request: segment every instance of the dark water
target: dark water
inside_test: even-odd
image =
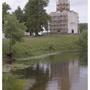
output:
[[[30,67],[20,70],[15,71],[15,72],[13,73],[18,75],[20,79],[24,79],[27,80],[25,87],[25,90],[87,90],[87,61],[87,54],[83,53],[81,54],[66,54],[58,55],[60,54],[56,55],[50,56],[46,58],[44,58],[36,63],[33,63]],[[29,62],[28,63],[29,65]]]

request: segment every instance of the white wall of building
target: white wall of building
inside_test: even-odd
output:
[[[73,11],[69,11],[71,12],[68,12],[68,33],[76,33],[74,34],[78,33],[78,28],[79,18],[77,13]]]
[[[67,22],[67,29],[68,27],[67,32],[68,33],[78,34],[78,29],[79,17],[77,13],[73,11],[62,11],[64,12],[56,11],[58,12],[54,12],[50,13],[50,15],[52,18],[51,26],[52,25],[56,25],[57,24],[57,27],[55,26],[50,27],[50,23],[48,23],[48,30],[52,30],[51,32],[57,32],[58,27],[60,30],[60,26],[58,26],[58,24],[62,25],[60,23],[55,23],[54,21],[64,20],[66,18],[60,18],[60,15],[64,15],[68,16],[68,21],[63,23],[66,24]],[[53,29],[51,29],[51,28],[52,28]],[[65,31],[65,30],[64,29],[64,31]]]

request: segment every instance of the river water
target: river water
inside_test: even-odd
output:
[[[18,75],[20,79],[24,79],[28,81],[26,82],[25,86],[25,90],[88,90],[87,87],[88,87],[87,84],[87,79],[88,75],[87,68],[87,55],[85,54],[79,54],[73,53],[75,54],[65,54],[59,55],[59,54],[46,57],[47,58],[42,58],[41,60],[35,59],[37,60],[36,64],[35,62],[30,65],[30,67],[26,68],[21,70],[21,69],[14,72],[14,73]],[[29,62],[28,63],[29,65]]]

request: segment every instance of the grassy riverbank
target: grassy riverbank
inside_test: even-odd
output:
[[[49,35],[51,36],[47,36],[33,37],[25,37],[23,41],[24,42],[20,42],[16,43],[16,44],[13,48],[15,57],[18,58],[24,58],[22,57],[26,58],[24,57],[36,56],[45,54],[53,52],[61,51],[66,50],[77,50],[78,48],[77,44],[76,43],[79,37],[78,35]],[[3,54],[5,54],[2,56],[6,56],[5,55],[9,50],[8,47],[9,47],[8,42],[10,42],[6,39],[4,39],[3,44]]]

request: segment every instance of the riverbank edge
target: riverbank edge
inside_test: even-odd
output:
[[[35,60],[48,57],[49,56],[60,54],[60,55],[66,53],[78,53],[82,51],[79,50],[64,50],[62,51],[54,52],[46,54],[35,56],[30,57],[26,58],[14,58],[19,61],[24,61],[33,60],[34,59]],[[12,65],[6,64],[3,65],[3,73],[11,72],[10,71],[10,69],[13,68],[13,70],[21,69],[30,67],[30,65],[18,64],[20,63],[16,64],[18,63],[13,63]],[[16,60],[16,62],[17,62],[17,61]]]
[[[65,50],[61,51],[53,52],[49,53],[36,56],[33,56],[25,58],[15,58],[15,60],[20,60],[24,61],[25,60],[36,59],[43,58],[54,55],[59,54],[66,53],[79,52],[81,51],[79,50]]]

